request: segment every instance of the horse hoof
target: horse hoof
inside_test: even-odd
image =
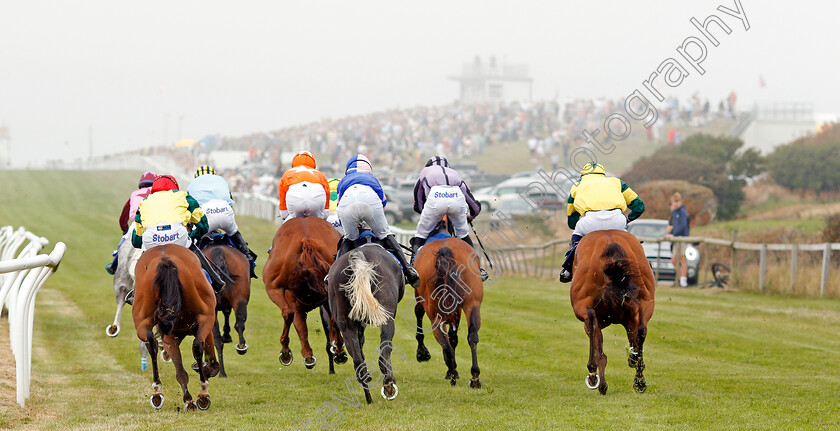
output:
[[[280,363],[284,366],[288,366],[292,364],[293,360],[293,356],[291,352],[281,352],[279,356]]]
[[[210,406],[211,402],[209,396],[205,397],[200,396],[197,401],[196,404],[199,410],[207,410]]]
[[[191,368],[194,370],[192,371],[198,372],[199,370],[198,366],[196,362],[193,362]]]
[[[106,328],[106,335],[109,337],[116,337],[120,332],[120,326],[116,325],[108,325]]]
[[[589,375],[585,377],[585,383],[587,388],[591,390],[597,389],[599,387],[600,383],[600,376],[596,374],[594,375]],[[596,379],[594,384],[590,384],[590,379],[594,377]]]
[[[634,381],[634,389],[635,389],[637,393],[644,393],[646,389],[646,382],[644,378],[642,378],[642,379]]]
[[[155,394],[150,397],[150,403],[153,408],[157,410],[161,409],[163,405],[164,401],[164,397],[163,394]]]
[[[329,349],[329,353],[335,355],[337,349],[335,344],[331,343],[330,342]]]
[[[336,354],[334,359],[335,363],[340,365],[344,364],[348,361],[348,357],[346,353],[342,352],[337,355]]]
[[[456,386],[457,380],[456,378],[452,378],[450,381],[451,386]]]
[[[244,355],[247,353],[248,349],[249,346],[247,344],[241,345],[242,344],[237,344],[235,347],[235,349],[239,355]]]
[[[381,387],[381,396],[385,399],[390,401],[396,398],[399,392],[397,385],[394,382],[389,385]]]
[[[317,359],[313,356],[304,359],[304,364],[307,369],[313,369],[317,363]]]
[[[418,362],[424,362],[428,361],[432,358],[431,357],[430,353],[427,348],[423,347],[424,348],[418,348],[416,358]]]
[[[598,388],[601,395],[606,395],[608,386],[605,382],[603,385],[603,386]]]
[[[161,349],[161,354],[160,352],[161,360],[166,363],[171,363],[171,359],[169,355],[165,350]]]
[[[223,342],[226,343],[230,343],[232,342],[232,338],[231,338],[230,334],[225,334],[223,337]]]
[[[185,411],[194,411],[196,410],[196,406],[194,401],[190,400],[185,403],[184,408]]]
[[[472,389],[481,389],[482,387],[482,385],[479,379],[478,378],[474,378],[470,380],[470,386],[468,386]]]

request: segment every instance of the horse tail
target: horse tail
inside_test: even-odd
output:
[[[171,334],[176,320],[181,311],[182,305],[182,286],[179,277],[179,272],[177,266],[169,259],[163,258],[157,266],[157,272],[154,279],[154,284],[159,293],[155,311],[155,316],[161,335],[167,335]]]
[[[601,261],[604,274],[607,280],[607,285],[603,293],[605,301],[620,306],[629,300],[636,300],[639,288],[632,280],[638,275],[622,246],[614,242],[606,246],[601,256]]]
[[[461,285],[463,281],[454,279],[453,274],[457,274],[458,266],[455,260],[453,251],[448,247],[442,247],[435,253],[435,280],[434,284],[436,288],[445,286],[450,291],[458,295],[460,299],[464,299]]]
[[[380,282],[381,276],[375,272],[376,263],[367,261],[362,251],[354,250],[349,253],[349,266],[342,272],[350,278],[341,287],[350,302],[351,308],[349,317],[357,321],[363,321],[375,327],[384,326],[393,316],[377,301],[372,292],[372,286]]]
[[[311,241],[307,239],[300,239],[301,248],[301,252],[298,259],[298,267],[296,271],[299,275],[309,286],[320,294],[326,296],[327,294],[322,281],[329,271],[330,265],[317,249]]]
[[[241,275],[231,273],[227,265],[227,264],[223,247],[215,247],[211,250],[209,259],[220,269],[220,271],[228,275],[232,281],[237,282]]]

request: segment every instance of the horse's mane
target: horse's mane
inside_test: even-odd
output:
[[[639,276],[639,272],[634,268],[632,262],[627,256],[621,245],[613,242],[606,246],[601,256],[602,266],[605,277],[607,282],[600,293],[600,299],[608,308],[613,309],[623,308],[627,302],[634,303],[638,301],[639,287],[634,281]]]
[[[170,335],[182,308],[182,286],[180,281],[177,266],[170,260],[164,257],[157,266],[157,272],[154,279],[154,284],[159,290],[158,296],[155,309],[155,318],[161,335]]]

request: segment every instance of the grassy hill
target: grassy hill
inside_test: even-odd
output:
[[[457,356],[462,379],[455,388],[446,383],[440,347],[427,337],[433,361],[419,365],[414,359],[415,337],[402,313],[410,298],[400,303],[395,344],[406,356],[395,353],[393,366],[401,394],[389,403],[376,395],[373,406],[343,404],[330,394],[348,395],[344,380],[351,377],[350,388],[362,397],[349,365],[339,366],[335,376],[327,375],[324,336],[315,315],[309,317],[310,338],[320,362],[313,371],[303,368],[296,334],[291,336],[295,363],[282,368],[277,360],[282,319],[279,310],[268,300],[261,281],[253,282],[246,337],[251,348],[246,356],[237,356],[226,346],[228,379],[210,379],[211,408],[207,412],[177,413],[181,395],[170,364],[161,366],[166,404],[160,412],[149,407],[151,373],[140,369],[130,310],[124,310],[123,331],[116,339],[105,338],[104,328],[112,319],[115,305],[111,279],[102,269],[118,239],[117,215],[136,180],[135,172],[38,172],[0,171],[0,225],[22,225],[52,241],[67,242],[66,259],[38,296],[36,307],[32,396],[24,410],[14,405],[14,377],[0,371],[0,428],[39,429],[317,429],[313,416],[320,404],[333,401],[341,418],[339,429],[355,430],[500,429],[834,429],[840,421],[835,399],[840,379],[840,341],[835,334],[840,318],[840,301],[757,296],[731,291],[660,288],[645,348],[649,390],[640,396],[631,389],[633,370],[626,366],[627,342],[621,328],[606,328],[604,335],[609,393],[603,397],[583,387],[589,345],[581,323],[571,314],[568,285],[508,277],[486,289],[478,354],[484,390],[469,390],[464,383],[470,363],[464,324]],[[259,273],[276,226],[244,216],[237,221],[259,257]],[[367,359],[372,362],[378,336],[368,329]],[[0,326],[0,352],[8,348],[7,332]],[[192,394],[197,393],[197,375],[190,372]]]

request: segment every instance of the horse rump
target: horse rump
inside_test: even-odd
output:
[[[167,335],[171,334],[182,307],[182,286],[180,280],[177,266],[170,260],[165,258],[160,261],[157,267],[154,283],[159,292],[155,312],[155,318],[161,335]]]
[[[621,245],[613,242],[606,246],[601,256],[602,268],[607,281],[607,284],[602,292],[602,299],[608,304],[613,307],[620,307],[628,301],[638,301],[639,286],[633,281],[639,275]]]
[[[240,277],[240,275],[231,273],[227,265],[224,249],[221,247],[216,247],[211,250],[209,259],[220,269],[220,271],[228,275],[229,278],[236,283]]]
[[[312,242],[307,239],[300,239],[301,252],[298,258],[298,264],[293,273],[293,283],[309,285],[319,296],[326,297],[327,293],[323,281],[324,277],[328,274],[330,268],[330,264],[321,254]]]
[[[340,285],[350,303],[351,307],[348,317],[354,320],[364,322],[375,327],[379,327],[385,324],[394,317],[377,301],[372,292],[372,285],[378,285],[382,278],[376,271],[377,264],[366,260],[362,250],[352,250],[348,255],[348,265],[341,273],[348,278],[346,283]]]

